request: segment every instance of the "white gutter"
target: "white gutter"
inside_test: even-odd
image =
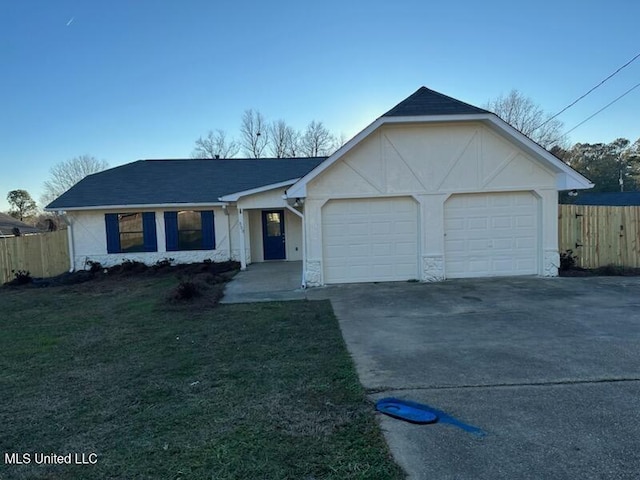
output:
[[[141,204],[119,205],[102,205],[78,207],[64,207],[64,211],[77,211],[100,210],[114,211],[121,210],[129,210],[133,209],[146,211],[167,208],[193,208],[216,207],[221,207],[228,204],[226,202],[209,202],[205,203],[177,203],[155,204]],[[56,211],[56,208],[45,208],[44,211]]]
[[[294,184],[301,179],[299,178],[296,178],[285,181],[259,187],[252,189],[234,193],[219,197],[219,201],[230,202],[236,202],[242,197],[264,192],[275,189],[289,186]]]
[[[305,229],[305,219],[303,214],[289,205],[285,200],[285,207],[290,211],[300,217],[302,224],[302,257],[303,261],[302,272],[301,289],[307,289],[306,280],[306,252]]]

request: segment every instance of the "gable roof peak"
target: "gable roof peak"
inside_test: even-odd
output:
[[[491,113],[486,110],[482,109],[422,86],[415,92],[383,115],[385,117],[420,116],[449,115],[480,114],[484,114]]]

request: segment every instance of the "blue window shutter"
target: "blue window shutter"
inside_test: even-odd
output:
[[[155,212],[143,212],[143,229],[144,247],[144,251],[149,252],[157,252],[157,240],[155,218]]]
[[[121,251],[120,242],[119,227],[119,223],[118,214],[105,214],[106,235],[107,247],[107,253],[118,253]]]
[[[166,250],[169,251],[178,251],[178,227],[177,212],[164,212],[165,228]]]
[[[215,238],[214,219],[214,215],[213,211],[201,211],[202,233],[202,239],[203,243],[202,248],[206,250],[211,250],[215,249]]]

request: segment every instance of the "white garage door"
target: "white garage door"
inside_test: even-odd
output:
[[[418,278],[417,215],[417,204],[412,198],[400,198],[332,200],[323,206],[322,213],[324,283],[339,283],[385,281],[398,281]]]
[[[454,195],[445,202],[445,276],[450,278],[520,275],[538,274],[539,254],[538,200],[529,192],[508,193]]]

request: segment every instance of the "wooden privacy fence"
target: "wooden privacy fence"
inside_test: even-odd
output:
[[[559,249],[561,253],[571,249],[577,257],[577,266],[585,268],[595,268],[608,265],[612,265],[628,267],[640,267],[640,206],[601,206],[559,205]]]
[[[0,285],[14,278],[12,271],[24,270],[29,271],[32,277],[51,277],[68,271],[70,263],[66,230],[42,234],[28,235],[17,237],[0,238]]]

